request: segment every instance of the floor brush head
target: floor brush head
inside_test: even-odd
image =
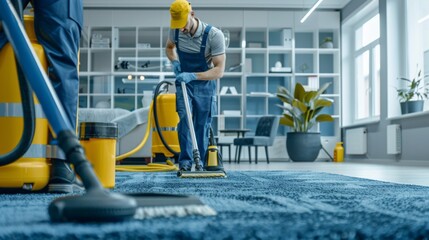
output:
[[[172,194],[152,193],[138,193],[134,194],[128,194],[127,196],[134,198],[137,202],[138,208],[136,213],[134,217],[136,219],[144,219],[158,217],[175,217],[198,216],[214,216],[217,214],[216,211],[209,206],[205,205],[200,199],[194,196]]]

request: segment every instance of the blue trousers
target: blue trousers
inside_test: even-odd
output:
[[[83,12],[82,5],[82,0],[38,0],[33,1],[35,22],[35,30],[38,41],[43,47],[48,60],[48,75],[70,122],[75,130],[76,128],[79,78],[78,75],[78,53],[80,42],[82,22],[83,22],[82,16]],[[4,32],[0,32],[0,49],[8,42]],[[28,4],[28,0],[23,2]]]
[[[190,103],[190,108],[192,116],[196,138],[199,152],[200,152],[201,162],[203,164],[209,142],[209,131],[212,121],[212,117],[216,111],[216,98],[212,84],[210,81],[200,81],[196,80],[186,84],[188,91],[188,96]],[[180,84],[176,84],[176,106],[180,121],[178,125],[179,142],[181,151],[179,158],[179,163],[180,167],[185,166],[192,166],[193,162],[192,145],[192,141],[188,124],[184,98],[181,87]]]

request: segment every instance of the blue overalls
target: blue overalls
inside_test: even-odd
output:
[[[215,94],[216,88],[216,81],[212,80],[195,80],[186,84],[192,117],[195,130],[195,134],[201,158],[201,164],[203,164],[208,146],[209,142],[209,131],[212,121],[212,117],[215,113],[216,109],[216,98]],[[184,99],[180,83],[176,82],[176,109],[180,119],[178,126],[178,134],[180,147],[181,151],[179,157],[179,167],[191,167],[193,163],[192,144],[189,127],[187,121]],[[181,64],[181,68],[182,72],[206,72],[209,68],[205,56],[205,52],[208,34],[211,28],[209,25],[205,28],[199,53],[189,53],[180,51],[178,36],[180,31],[176,28],[175,39],[174,39],[178,56]]]
[[[78,52],[80,40],[80,34],[83,22],[82,0],[37,0],[32,2],[34,9],[34,15],[35,31],[38,41],[43,47],[49,63],[48,68],[48,75],[61,103],[62,103],[68,118],[74,129],[76,128],[78,95],[78,88],[79,82],[77,66],[78,66]],[[8,42],[5,34],[2,30],[0,33],[0,49]],[[29,0],[24,0],[22,5],[26,6]]]

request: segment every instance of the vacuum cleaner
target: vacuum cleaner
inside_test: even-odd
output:
[[[176,108],[175,104],[176,100],[175,94],[168,92],[168,87],[174,83],[167,81],[161,81],[155,88],[152,102],[149,108],[148,119],[145,134],[140,143],[132,150],[116,157],[116,161],[121,161],[139,151],[145,145],[150,134],[152,131],[152,162],[145,165],[116,165],[116,171],[149,172],[155,172],[176,171],[179,169],[172,163],[177,161],[180,151],[180,146],[178,141],[177,125],[179,121],[179,118],[175,110]]]
[[[178,142],[177,125],[179,121],[179,118],[175,111],[176,107],[175,104],[176,102],[175,93],[168,93],[168,86],[173,84],[168,81],[161,81],[154,90],[153,103],[150,108],[153,109],[153,116],[149,114],[150,118],[149,119],[152,123],[152,129],[153,133],[152,138],[152,162],[165,162],[172,159],[177,160],[180,151],[180,147]],[[139,70],[147,70],[148,66],[137,66],[130,63],[133,58],[129,58],[119,57],[119,63],[115,65],[115,69],[130,69],[138,71]],[[123,154],[129,156],[129,154]]]
[[[168,93],[168,86],[173,85],[173,83],[168,81],[162,81],[156,86],[152,106],[153,112],[153,116],[151,116],[153,133],[152,138],[152,152],[153,162],[164,162],[169,159],[173,159],[177,161],[180,152],[180,148],[177,130],[177,126],[179,119],[176,109],[176,97],[174,93]]]
[[[194,126],[190,109],[188,96],[185,82],[181,82],[181,86],[184,98],[186,111],[186,116],[190,132],[192,142],[193,154],[193,158],[195,166],[195,171],[186,171],[178,170],[177,176],[181,178],[218,178],[222,177],[224,178],[227,176],[224,170],[221,159],[219,157],[219,152],[216,146],[214,146],[214,138],[211,130],[211,138],[210,145],[208,148],[208,157],[207,157],[203,168],[201,161],[195,134]]]
[[[39,100],[53,131],[57,138],[60,147],[66,155],[67,160],[74,165],[75,172],[80,176],[86,190],[86,194],[79,196],[66,196],[55,199],[49,206],[48,211],[51,221],[120,221],[132,218],[137,214],[144,216],[141,212],[159,213],[164,216],[170,216],[184,209],[200,210],[207,215],[217,214],[214,210],[194,198],[190,200],[182,195],[151,194],[153,196],[140,195],[128,196],[123,194],[110,192],[102,187],[85,155],[73,128],[68,120],[56,94],[34,51],[19,19],[17,12],[22,13],[22,5],[20,0],[14,1],[16,11],[9,0],[0,0],[0,19],[4,31],[14,51],[17,61],[21,67],[22,73],[29,82]],[[34,125],[26,123],[23,131],[29,131],[30,140],[24,140],[10,152],[0,157],[0,163],[12,163],[18,159],[30,148],[34,129]],[[165,202],[157,201],[157,198],[168,199],[176,203],[173,207],[171,202]],[[23,109],[27,109],[29,101],[22,101]],[[31,91],[27,91],[27,98],[31,98]],[[24,115],[32,115],[32,113],[24,113]],[[193,212],[197,214],[198,210]]]
[[[14,61],[3,61],[0,65],[0,74],[3,78],[2,85],[0,89],[0,131],[4,137],[0,138],[0,188],[6,188],[21,189],[25,191],[35,191],[43,189],[48,183],[50,166],[47,157],[48,135],[49,137],[48,121],[37,98],[33,96],[31,89],[26,80],[19,65]],[[33,17],[25,16],[24,22],[28,37],[45,73],[47,69],[47,60],[42,47],[37,41],[33,26],[34,21]],[[0,53],[0,59],[15,59],[13,49],[10,44],[6,44]],[[11,69],[17,69],[17,71],[11,71]],[[18,153],[27,153],[24,155]],[[23,108],[24,105],[29,107]]]

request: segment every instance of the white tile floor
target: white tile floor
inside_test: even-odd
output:
[[[391,163],[385,164],[346,162],[342,163],[324,162],[311,162],[307,163],[289,162],[272,162],[268,164],[263,160],[257,164],[250,163],[243,161],[238,164],[225,162],[224,165],[226,171],[240,170],[283,170],[300,171],[300,170],[332,173],[355,177],[391,182],[416,185],[429,186],[429,163],[414,166],[410,165]]]

